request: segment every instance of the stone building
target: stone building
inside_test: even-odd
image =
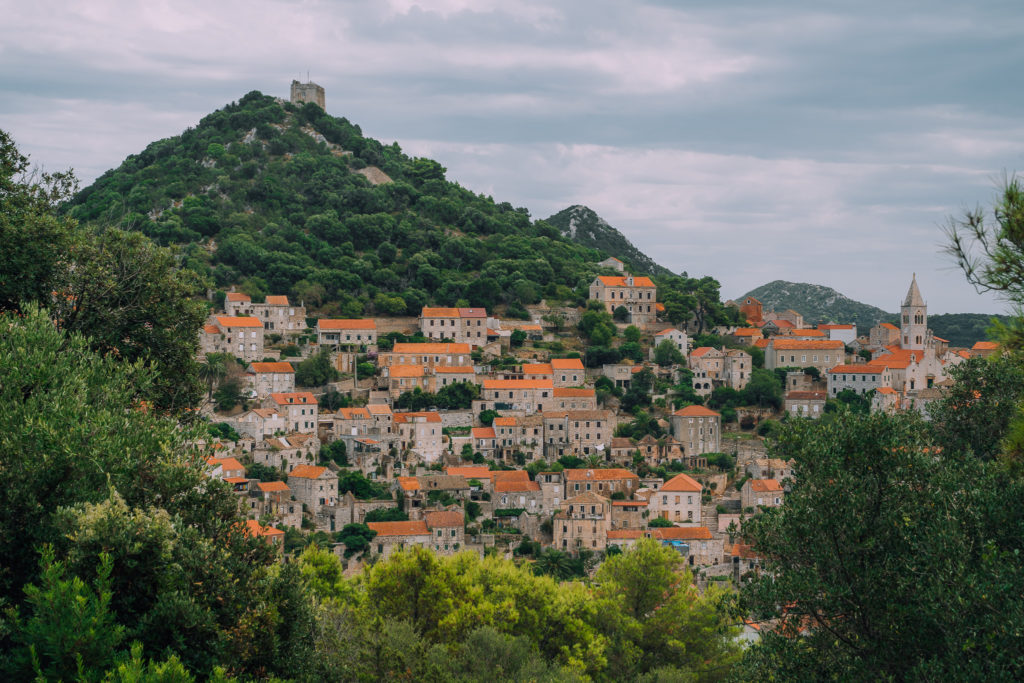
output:
[[[697,405],[691,405],[677,411],[670,418],[673,436],[683,444],[686,455],[691,456],[699,454],[720,452],[721,426],[721,415],[713,410]]]
[[[657,292],[656,286],[649,277],[632,275],[626,272],[623,276],[598,276],[590,285],[589,299],[602,302],[608,313],[614,314],[617,308],[624,307],[628,313],[626,321],[641,328],[656,321],[657,312],[656,308]]]
[[[560,511],[554,516],[552,528],[553,532],[553,547],[568,552],[577,552],[582,549],[594,551],[604,551],[607,545],[607,534],[610,529],[611,507],[608,499],[592,492],[585,492],[562,502]]]
[[[325,91],[323,87],[311,81],[304,83],[294,79],[291,83],[290,94],[290,103],[300,106],[308,102],[316,104],[322,109],[326,110],[325,103]]]
[[[685,474],[679,474],[664,483],[649,499],[649,508],[651,515],[660,517],[676,523],[686,523],[701,524],[701,503],[702,485],[691,477]]]

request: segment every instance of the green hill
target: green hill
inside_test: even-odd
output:
[[[856,323],[861,334],[866,334],[869,328],[879,322],[897,322],[897,314],[888,313],[879,308],[855,301],[833,289],[825,286],[806,283],[795,283],[776,280],[748,292],[739,299],[752,296],[761,301],[765,310],[781,310],[792,309],[803,315],[808,325],[831,322],[842,323]]]
[[[565,209],[545,220],[560,231],[562,235],[576,242],[601,251],[608,256],[617,258],[625,263],[628,270],[635,274],[658,275],[667,275],[671,272],[657,263],[638,249],[618,230],[609,224],[590,208],[580,205],[575,205]]]
[[[78,193],[65,210],[79,220],[111,223],[139,230],[162,244],[180,245],[184,263],[222,288],[234,285],[257,298],[270,293],[287,293],[319,308],[321,313],[354,316],[369,314],[417,314],[423,305],[511,306],[514,313],[544,297],[576,302],[584,297],[602,254],[565,238],[543,221],[532,221],[526,210],[479,195],[445,179],[445,169],[434,160],[407,157],[396,144],[387,146],[363,136],[358,126],[329,115],[312,103],[301,107],[255,92],[203,118],[197,127],[150,145]]]

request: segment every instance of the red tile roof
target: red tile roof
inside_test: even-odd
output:
[[[244,533],[253,537],[263,537],[272,539],[285,536],[285,532],[274,527],[264,526],[260,525],[258,521],[253,519],[246,520]]]
[[[203,329],[204,333],[209,334],[220,334],[221,330],[215,325],[208,324],[204,324]]]
[[[885,371],[885,367],[879,365],[865,364],[845,364],[836,366],[826,371],[830,374],[880,374]]]
[[[226,295],[226,301],[235,302],[250,302],[251,300],[250,296],[240,292],[228,292]]]
[[[553,388],[553,396],[557,398],[581,398],[596,397],[596,392],[594,389],[576,388]]]
[[[399,476],[397,480],[400,487],[403,491],[415,491],[421,489],[417,477],[403,477]]]
[[[781,485],[776,479],[755,479],[750,481],[752,491],[760,493],[774,492],[778,492],[783,490]]]
[[[477,439],[496,438],[495,432],[493,427],[474,427],[472,430],[472,438]]]
[[[580,358],[566,358],[564,359],[552,359],[550,362],[551,367],[555,370],[584,370],[584,367]]]
[[[378,536],[399,536],[422,535],[429,535],[426,521],[421,520],[417,521],[370,522],[366,524],[370,529],[376,532]]]
[[[553,374],[553,368],[551,363],[541,363],[537,364],[523,364],[522,368],[524,375],[549,375]]]
[[[673,413],[674,416],[691,417],[720,417],[720,414],[706,407],[698,405],[689,405]]]
[[[702,485],[690,476],[681,473],[668,480],[659,490],[673,492],[677,491],[684,492],[698,492],[702,491]]]
[[[626,276],[598,276],[598,278],[605,286],[628,287]],[[633,279],[633,287],[648,287],[652,288],[656,286],[649,277],[643,276],[635,276]]]
[[[618,468],[612,468],[608,469],[570,469],[564,470],[565,476],[567,481],[577,482],[588,481],[604,481],[626,479],[638,479],[639,477],[634,473],[624,469]]]
[[[459,318],[459,308],[431,307],[423,307],[421,313],[421,317],[426,318],[430,317],[439,318]]]
[[[972,350],[996,350],[999,348],[999,344],[997,342],[987,341],[978,341],[972,346]]]
[[[514,426],[518,423],[515,417],[495,417],[493,423],[494,426]]]
[[[391,353],[410,354],[456,354],[460,353],[467,354],[471,352],[470,345],[463,343],[424,342],[420,343],[395,343]]]
[[[388,376],[391,378],[415,378],[424,376],[424,370],[423,366],[417,365],[392,365],[388,370]]]
[[[265,300],[266,304],[278,306],[289,306],[288,297],[285,295],[268,295]]]
[[[539,482],[526,480],[526,481],[513,480],[505,481],[499,480],[494,483],[494,488],[496,493],[510,493],[532,491],[540,491],[540,486]]]
[[[462,527],[464,524],[464,513],[460,511],[433,511],[424,513],[424,520],[428,529],[433,529],[441,527]]]
[[[394,423],[407,423],[411,422],[410,418],[424,418],[426,422],[441,422],[441,418],[438,412],[422,411],[418,412],[410,412],[394,413]]]
[[[249,365],[254,373],[277,373],[294,374],[295,370],[289,362],[253,362]]]
[[[316,322],[319,330],[357,330],[376,329],[376,322],[372,319],[320,319]]]
[[[284,491],[288,491],[290,490],[287,484],[282,481],[275,481],[271,482],[260,482],[256,485],[260,490],[265,492]]]
[[[657,539],[662,540],[713,540],[713,535],[707,527],[694,527],[673,527],[655,528],[650,530],[652,536]]]
[[[771,343],[776,350],[799,350],[803,349],[814,350],[822,349],[820,350],[844,349],[845,346],[842,340],[803,340],[772,338]]]
[[[325,467],[306,465],[298,465],[287,476],[305,479],[317,479],[325,473],[330,471]]]
[[[263,324],[258,318],[247,316],[216,316],[217,323],[223,328],[263,328]]]

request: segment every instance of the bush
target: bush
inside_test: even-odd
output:
[[[650,520],[648,526],[651,528],[665,528],[674,526],[673,522],[665,518],[659,517],[655,517]]]
[[[365,522],[408,521],[409,518],[407,513],[396,507],[392,508],[381,508],[369,511],[366,515]]]

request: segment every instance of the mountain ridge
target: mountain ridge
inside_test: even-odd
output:
[[[612,226],[592,209],[584,205],[573,205],[545,219],[547,223],[558,229],[563,236],[585,246],[599,250],[622,261],[630,272],[641,275],[670,275],[671,271],[657,263],[641,251],[620,231]]]

